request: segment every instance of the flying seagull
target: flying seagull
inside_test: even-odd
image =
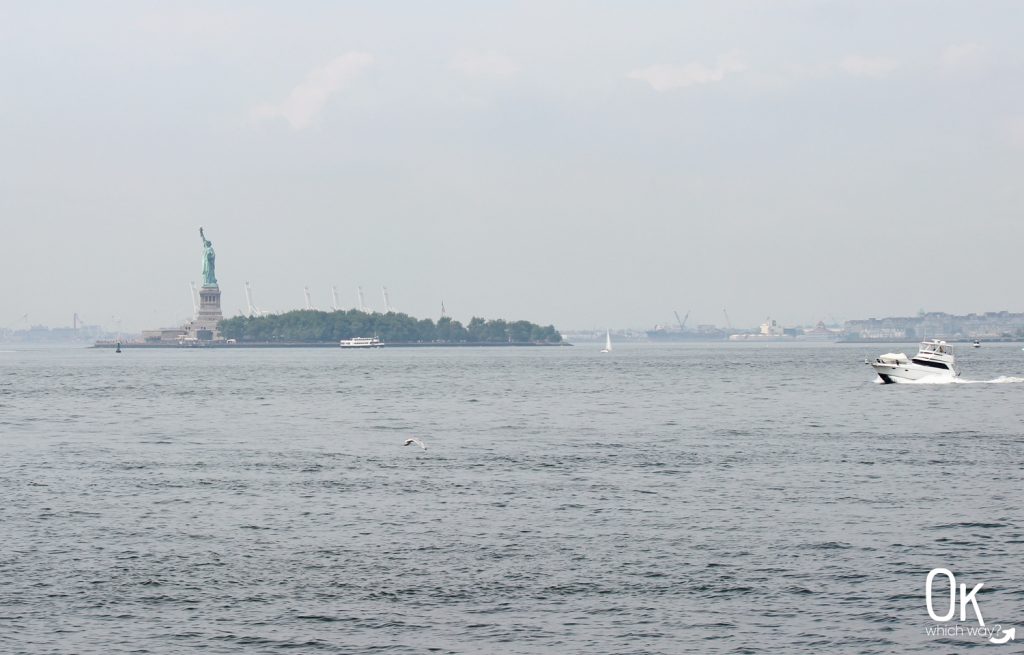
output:
[[[416,444],[426,451],[427,447],[421,440],[414,438],[409,438],[404,442],[403,446],[408,446],[412,444]]]

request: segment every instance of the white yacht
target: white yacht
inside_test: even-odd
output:
[[[383,345],[379,338],[375,337],[358,337],[354,338],[340,340],[340,348],[378,348]]]
[[[975,339],[972,344],[973,349],[974,348],[980,348],[981,344],[980,340],[976,339]]]
[[[612,346],[610,336],[610,329],[606,333],[606,338],[605,347],[599,352],[604,353],[610,353],[612,350]]]
[[[909,359],[905,353],[888,353],[880,356],[873,362],[869,362],[884,383],[890,383],[912,381],[935,377],[956,378],[961,374],[956,365],[952,347],[944,341],[934,340],[921,342],[917,355]]]

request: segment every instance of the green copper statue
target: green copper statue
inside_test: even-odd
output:
[[[200,229],[200,235],[204,245],[203,262],[203,287],[217,287],[217,280],[215,274],[215,254],[211,241],[207,240],[204,234],[202,226]]]

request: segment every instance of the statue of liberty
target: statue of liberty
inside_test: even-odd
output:
[[[218,286],[215,274],[215,254],[211,241],[207,240],[204,234],[202,226],[200,229],[200,235],[204,245],[203,262],[203,287],[214,287]]]

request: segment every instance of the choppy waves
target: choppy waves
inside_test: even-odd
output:
[[[357,360],[326,352],[138,353],[117,359],[85,354],[22,357],[6,370],[1,456],[0,651],[14,653],[68,652],[85,653],[172,652],[592,653],[925,652],[960,650],[977,644],[927,637],[922,587],[928,569],[946,565],[986,583],[986,619],[1011,625],[1020,617],[1016,567],[1024,537],[1016,502],[1024,476],[1017,378],[991,378],[989,387],[879,394],[847,349],[631,349],[624,345],[610,360],[576,349],[469,352],[385,352]],[[405,437],[424,436],[430,451],[401,447]]]

